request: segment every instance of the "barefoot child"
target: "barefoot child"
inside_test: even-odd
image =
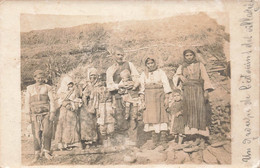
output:
[[[130,71],[126,69],[120,73],[120,76],[122,79],[119,84],[119,94],[121,94],[125,105],[125,119],[130,122],[129,123],[128,135],[129,137],[130,138],[126,139],[126,144],[131,146],[135,146],[136,145],[137,137],[137,131],[136,126],[137,128],[137,123],[138,107],[140,103],[139,95],[139,82],[136,82],[132,80],[131,76]]]
[[[112,96],[111,94],[106,87],[104,82],[102,81],[100,81],[98,87],[97,85],[98,100],[97,119],[97,124],[99,125],[99,129],[101,136],[101,140],[104,147],[108,147],[111,146],[111,139],[113,139],[114,128],[115,120],[113,116],[114,114],[114,110],[112,107]]]
[[[175,140],[178,141],[178,144],[182,144],[184,133],[184,126],[183,111],[183,106],[181,92],[179,89],[177,89],[173,91],[173,102],[170,108],[170,111],[172,116],[170,129],[170,133],[173,134],[174,134]]]

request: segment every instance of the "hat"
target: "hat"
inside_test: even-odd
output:
[[[34,77],[38,75],[43,75],[44,76],[45,75],[44,71],[40,70],[36,70],[33,75],[34,75]]]

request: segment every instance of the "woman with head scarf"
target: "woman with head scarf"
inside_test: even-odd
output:
[[[97,126],[96,112],[98,108],[98,95],[97,88],[99,85],[99,78],[97,69],[91,67],[88,71],[88,79],[87,83],[83,88],[83,94],[82,96],[83,104],[80,111],[80,116],[81,134],[81,138],[82,142],[89,147],[89,145],[91,145],[97,141],[97,129],[96,124]]]
[[[179,87],[181,86],[183,90],[183,100],[184,114],[186,114],[185,119],[186,126],[185,130],[185,134],[198,134],[201,138],[201,134],[204,138],[205,137],[209,136],[209,132],[208,127],[209,123],[207,115],[206,104],[205,102],[208,100],[208,92],[212,91],[213,89],[212,85],[210,81],[209,77],[203,64],[197,61],[195,52],[191,50],[185,50],[183,53],[184,61],[182,65],[177,69],[176,73],[173,78],[173,83],[174,81],[175,86]],[[195,142],[199,145],[201,139],[202,142],[204,140],[200,138],[197,138]]]
[[[75,86],[73,81],[71,77],[69,76],[65,76],[62,80],[61,85],[57,92],[58,98],[59,96],[58,102],[60,106],[60,113],[55,138],[58,143],[58,147],[60,150],[67,149],[72,149],[70,148],[74,146],[76,147],[80,147],[80,145],[79,122],[78,117],[80,102],[79,95],[80,97],[79,92]]]
[[[168,127],[169,117],[166,111],[169,107],[169,95],[172,91],[167,77],[164,71],[158,68],[157,63],[155,58],[148,57],[145,61],[146,70],[141,74],[140,81],[141,85],[140,92],[141,101],[145,103],[146,109],[143,114],[143,120],[145,125],[143,130],[146,132],[152,131],[152,138],[153,144],[152,149],[159,145],[159,140],[162,144],[166,144],[167,140],[167,133]]]

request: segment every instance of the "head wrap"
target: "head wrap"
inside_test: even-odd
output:
[[[44,71],[40,70],[36,70],[33,75],[34,75],[35,78],[37,75],[41,75],[45,76],[45,75]]]
[[[196,63],[197,61],[195,52],[189,49],[188,49],[184,51],[183,54],[184,60],[183,67],[187,67],[189,65],[193,63]],[[188,53],[192,53],[193,55],[193,59],[190,61],[185,58],[185,55]]]
[[[90,76],[93,75],[99,76],[97,75],[99,74],[97,69],[95,68],[92,68],[88,69],[88,81],[90,81]],[[95,84],[98,80],[98,76],[97,78],[96,80],[95,80],[93,84]]]
[[[96,68],[91,68],[87,71],[89,71],[88,74],[89,78],[91,75],[98,75],[98,72]]]
[[[64,76],[61,82],[60,88],[58,89],[57,94],[64,93],[62,92],[67,92],[68,90],[68,84],[73,83],[73,81],[72,77],[71,77],[67,75],[65,76]]]

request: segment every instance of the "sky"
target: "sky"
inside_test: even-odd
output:
[[[186,5],[175,3],[177,4],[167,3],[154,3],[141,4],[137,3],[131,6],[127,5],[123,3],[116,3],[112,5],[103,5],[99,12],[94,8],[98,5],[93,3],[93,8],[90,3],[88,6],[89,12],[82,11],[80,7],[78,10],[71,10],[71,13],[68,14],[68,12],[64,10],[65,12],[51,12],[54,14],[21,14],[20,21],[20,28],[21,32],[27,32],[32,30],[36,30],[49,29],[71,27],[86,24],[96,23],[113,22],[129,20],[143,20],[158,19],[162,18],[175,16],[183,14],[187,14],[198,13],[202,11],[206,13],[211,17],[217,20],[218,23],[227,27],[228,27],[229,20],[227,13],[221,13],[224,9],[222,5],[202,4],[194,4],[187,3]],[[92,13],[87,15],[78,15],[78,13]],[[60,7],[60,11],[64,9]],[[67,14],[67,15],[61,15],[63,13]],[[228,28],[226,30],[229,32]]]

